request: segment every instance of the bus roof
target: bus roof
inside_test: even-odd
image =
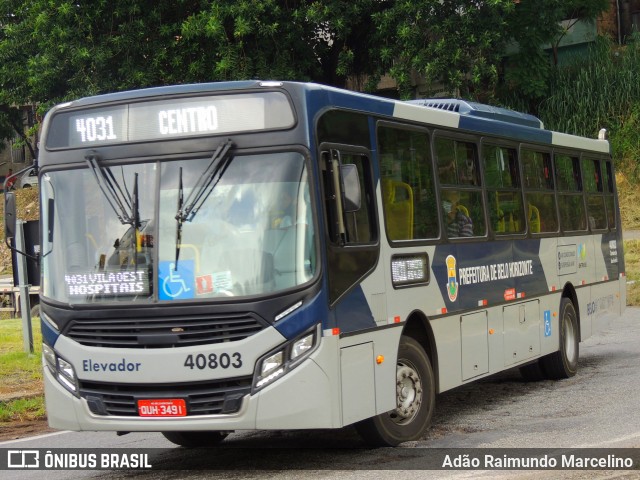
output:
[[[150,99],[173,95],[187,95],[192,94],[274,87],[281,87],[304,92],[308,100],[312,98],[317,107],[332,105],[431,125],[458,129],[472,133],[484,134],[527,143],[538,143],[559,147],[579,148],[601,153],[610,153],[609,141],[576,136],[544,129],[543,123],[535,116],[498,107],[457,99],[424,99],[405,101],[395,100],[336,88],[313,83],[249,80],[241,81],[189,84],[148,88],[82,98],[56,107],[55,111],[66,107],[79,108],[114,102],[125,102],[137,99]]]

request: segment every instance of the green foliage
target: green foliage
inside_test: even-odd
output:
[[[637,124],[637,113],[633,113],[640,103],[640,37],[634,37],[625,48],[617,48],[605,39],[600,39],[590,51],[588,55],[570,65],[560,68],[550,82],[551,95],[540,104],[539,114],[548,128],[569,133],[591,137],[595,137],[601,128],[607,128],[614,137],[622,128],[629,134]]]
[[[381,72],[388,72],[398,83],[402,96],[409,97],[415,82],[412,73],[416,72],[424,77],[429,85],[443,81],[446,91],[467,98],[471,97],[485,99],[491,96],[498,79],[497,67],[508,38],[504,35],[506,18],[513,9],[513,0],[493,0],[470,2],[463,0],[417,0],[412,2],[399,1],[387,3],[389,7],[373,15],[373,21],[377,32],[381,63],[377,66]]]
[[[624,242],[625,265],[627,274],[627,305],[634,306],[640,305],[640,240],[629,240]]]
[[[538,76],[531,73],[546,60],[539,47],[563,35],[557,21],[569,15],[592,19],[608,0],[564,1],[463,0],[355,0],[348,2],[337,0],[102,0],[91,1],[47,0],[0,0],[0,13],[3,19],[0,40],[0,105],[19,105],[36,101],[44,111],[53,103],[93,94],[165,84],[257,78],[308,80],[344,87],[347,77],[358,79],[369,78],[369,88],[383,73],[395,78],[403,95],[409,95],[417,72],[431,84],[443,82],[446,90],[468,98],[491,99],[497,82],[502,51],[512,36],[521,43],[523,54],[510,77],[511,86],[534,96],[543,91],[549,73],[542,67]]]
[[[30,420],[40,419],[45,417],[45,410],[44,397],[40,395],[28,398],[20,398],[5,402],[0,401],[0,423],[11,422],[22,422]]]
[[[15,132],[23,133],[21,121],[15,122],[16,106],[36,103],[41,116],[54,104],[84,96],[159,85],[255,78],[302,80],[312,80],[344,87],[347,76],[371,71],[370,42],[369,30],[370,14],[382,5],[375,0],[333,1],[321,2],[310,0],[99,0],[92,1],[46,0],[0,0],[0,138],[11,138]]]
[[[0,422],[21,421],[44,417],[44,403],[42,395],[42,372],[41,345],[42,339],[38,320],[33,319],[32,324],[35,354],[30,354],[23,351],[22,323],[20,319],[5,319],[0,320],[0,377],[2,381],[0,385],[0,398],[9,398],[25,396],[29,398],[19,398],[7,401],[0,401]]]
[[[198,81],[202,72],[206,72],[210,80],[246,79],[254,77],[302,80],[314,80],[333,85],[344,86],[347,75],[360,73],[359,69],[366,66],[370,51],[367,30],[367,18],[378,2],[363,0],[348,2],[333,1],[325,2],[309,1],[243,0],[224,0],[215,2],[207,2],[209,6],[189,16],[182,24],[183,45],[193,53],[193,61],[190,65],[190,73],[197,76],[190,81]],[[212,55],[201,55],[209,51]]]
[[[628,115],[620,118],[619,123],[612,128],[610,140],[619,169],[624,172],[631,181],[636,185],[640,182],[640,99],[636,99],[630,107],[630,111]]]
[[[517,3],[506,20],[508,35],[518,44],[518,52],[510,57],[505,75],[505,81],[508,92],[527,106],[526,110],[536,110],[535,105],[550,93],[550,83],[558,64],[557,52],[560,43],[577,20],[593,22],[595,18],[610,7],[610,0],[524,0]]]
[[[0,357],[2,360],[0,363],[0,376],[22,369],[26,366],[20,363],[23,358],[22,328],[21,319],[11,319],[3,318],[0,322]],[[39,356],[42,338],[40,331],[40,323],[38,319],[32,319],[32,326],[34,338],[34,346],[36,361],[35,360],[36,370],[40,367]],[[29,354],[24,354],[24,358],[29,358]],[[13,362],[17,362],[12,366]]]
[[[348,75],[369,64],[368,16],[380,2],[369,0],[319,2],[315,1],[243,0],[104,0],[71,2],[67,0],[0,0],[0,14],[4,19],[0,44],[0,78],[4,79],[0,93],[0,104],[22,104],[35,100],[46,105],[82,96],[157,85],[256,78],[312,80],[343,86]]]
[[[256,78],[312,81],[344,87],[349,79],[372,90],[381,76],[388,73],[397,81],[401,97],[412,96],[419,79],[425,79],[429,89],[444,87],[450,94],[493,103],[504,50],[513,37],[522,48],[506,73],[508,96],[518,99],[528,112],[548,95],[550,82],[559,82],[543,46],[556,47],[567,30],[558,23],[565,18],[592,19],[608,6],[608,0],[475,0],[353,0],[348,2],[335,0],[0,0],[0,137],[9,138],[12,129],[22,131],[12,106],[36,104],[41,117],[52,104],[89,95],[159,85]]]

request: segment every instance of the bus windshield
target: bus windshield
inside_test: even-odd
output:
[[[43,207],[43,220],[49,231],[43,235],[43,295],[58,301],[73,304],[101,302],[146,302],[209,299],[263,295],[295,287],[308,281],[314,276],[316,268],[314,231],[306,166],[302,154],[289,152],[229,157],[221,173],[208,188],[196,193],[200,200],[197,207],[185,218],[180,216],[181,198],[186,200],[211,163],[209,158],[104,166],[46,173],[41,193]]]

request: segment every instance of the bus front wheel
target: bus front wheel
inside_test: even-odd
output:
[[[374,446],[395,446],[403,442],[419,439],[426,431],[430,423],[435,404],[435,383],[433,371],[428,357],[421,345],[414,338],[402,336],[399,346],[396,373],[396,409],[362,421],[356,424],[356,428],[366,442]]]
[[[549,355],[544,357],[540,360],[541,366],[547,378],[556,380],[571,377],[575,375],[577,371],[579,354],[579,343],[578,316],[573,303],[569,298],[563,297],[560,306],[560,323],[559,327],[560,331],[560,339],[559,350]]]
[[[225,432],[193,431],[182,432],[176,431],[171,431],[167,432],[162,432],[162,435],[171,442],[177,445],[190,448],[213,446],[217,445],[225,439],[229,435]]]

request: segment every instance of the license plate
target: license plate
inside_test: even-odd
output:
[[[143,400],[138,400],[138,410],[139,416],[148,417],[177,417],[186,416],[187,412],[185,400],[181,399],[147,399]]]

